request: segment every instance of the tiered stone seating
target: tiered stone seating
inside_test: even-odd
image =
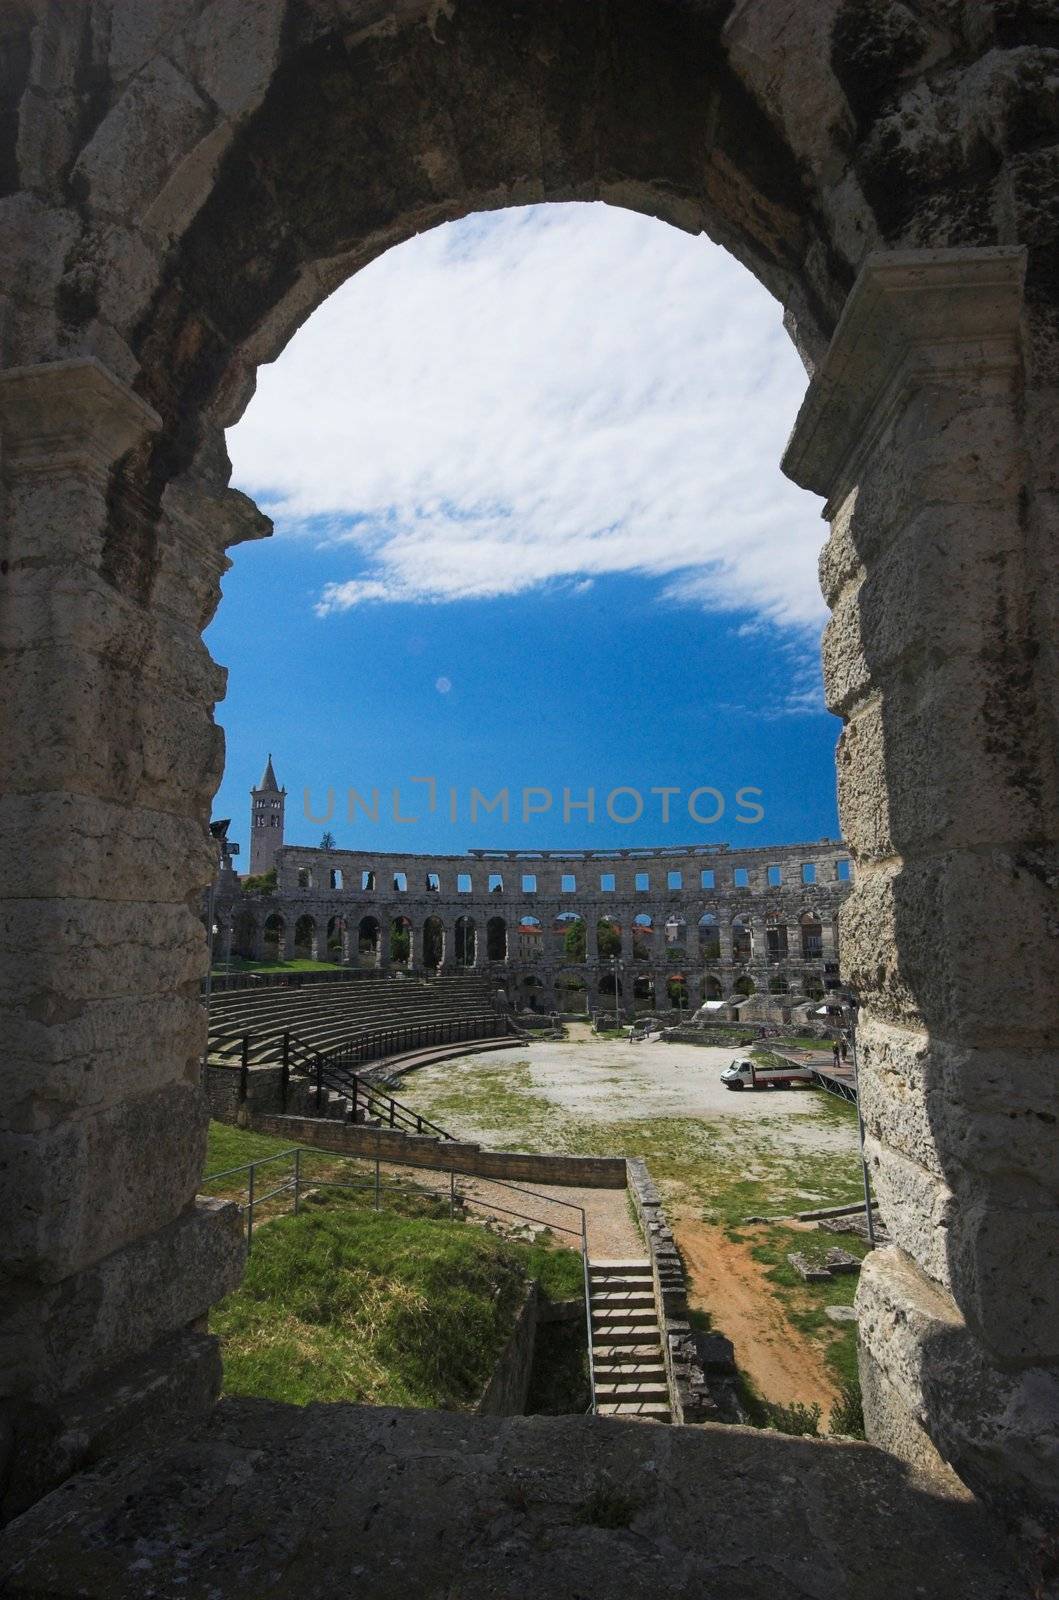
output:
[[[398,977],[325,984],[224,991],[211,997],[208,1058],[216,1065],[235,1065],[241,1060],[244,1036],[249,1038],[249,1064],[253,1066],[277,1065],[282,1059],[284,1034],[289,1033],[301,1052],[324,1053],[337,1050],[362,1035],[395,1028],[429,1027],[453,1022],[490,1024],[496,1020],[489,979],[469,974],[443,977],[425,981]],[[496,1033],[504,1030],[498,1021]]]

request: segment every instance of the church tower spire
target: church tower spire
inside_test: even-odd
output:
[[[259,786],[251,791],[252,806],[251,827],[250,874],[256,876],[266,873],[274,866],[276,852],[283,845],[285,800],[286,790],[279,787],[273,766],[270,752]]]

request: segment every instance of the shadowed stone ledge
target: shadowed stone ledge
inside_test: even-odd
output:
[[[1012,1569],[996,1525],[974,1501],[939,1497],[914,1485],[902,1464],[867,1445],[797,1439],[709,1424],[693,1430],[593,1418],[498,1418],[341,1405],[294,1408],[263,1401],[226,1400],[199,1436],[169,1449],[110,1462],[67,1483],[9,1527],[0,1545],[0,1573],[9,1597],[57,1600],[262,1600],[271,1595],[326,1600],[339,1596],[520,1600],[535,1592],[560,1600],[605,1596],[730,1600],[879,1600],[922,1595],[935,1600],[1013,1600],[1027,1591]]]

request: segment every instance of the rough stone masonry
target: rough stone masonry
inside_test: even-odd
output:
[[[240,1272],[233,1218],[195,1200],[205,1119],[195,1071],[204,1031],[196,994],[206,952],[194,905],[213,868],[206,827],[223,753],[213,711],[225,681],[201,642],[231,545],[269,532],[266,520],[229,485],[223,434],[252,394],[255,370],[347,275],[414,231],[475,210],[545,200],[600,199],[723,242],[776,295],[811,378],[783,468],[826,499],[826,694],[845,726],[837,753],[842,831],[857,868],[841,931],[843,974],[862,994],[868,1159],[894,1244],[871,1257],[858,1294],[871,1437],[912,1459],[945,1459],[976,1491],[1030,1531],[1054,1517],[1059,1358],[1057,756],[1059,248],[1059,20],[1051,0],[702,0],[562,0],[510,8],[485,0],[6,0],[0,9],[0,450],[4,511],[0,585],[6,711],[3,763],[3,1270],[4,1505],[11,1511],[159,1414],[188,1427],[210,1398],[198,1361],[201,1318]]]

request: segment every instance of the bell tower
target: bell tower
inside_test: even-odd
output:
[[[286,790],[278,786],[270,753],[259,787],[251,790],[252,806],[249,874],[256,876],[268,872],[274,865],[276,850],[282,846],[284,835],[284,811]]]

